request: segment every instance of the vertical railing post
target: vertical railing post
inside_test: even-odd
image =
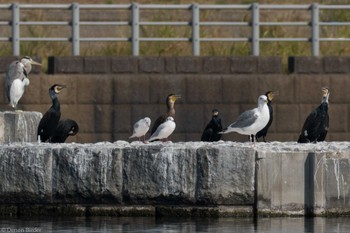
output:
[[[16,3],[12,5],[12,41],[13,55],[15,56],[19,56],[20,54],[20,9],[19,4]]]
[[[260,25],[259,14],[260,16],[259,9],[259,4],[257,3],[253,3],[251,8],[252,12],[252,37],[251,41],[252,45],[252,55],[254,56],[258,56],[260,52],[259,45],[260,41],[259,36],[260,38]]]
[[[74,56],[79,56],[80,54],[80,13],[79,4],[77,3],[73,3],[72,6],[72,52]]]
[[[312,55],[315,56],[319,56],[320,43],[319,32],[319,8],[318,3],[313,3],[311,6],[311,16],[312,36],[311,40],[312,46]]]
[[[192,4],[192,54],[195,56],[199,56],[200,54],[200,24],[199,20],[200,16],[199,11],[199,6],[197,3],[193,3],[195,4]]]
[[[133,3],[132,6],[132,42],[132,55],[135,56],[139,56],[139,42],[140,44],[139,35],[139,6],[137,3]]]

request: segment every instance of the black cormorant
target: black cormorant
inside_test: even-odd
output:
[[[266,98],[267,96],[268,101],[267,105],[269,109],[270,117],[270,118],[266,126],[256,134],[256,140],[259,141],[257,140],[261,137],[263,137],[263,141],[266,142],[266,137],[268,130],[272,123],[273,119],[273,115],[272,100],[275,97],[273,96],[278,94],[278,92],[269,91],[265,93]]]
[[[42,142],[46,142],[48,139],[50,143],[52,141],[51,140],[55,133],[61,115],[60,108],[60,104],[57,97],[60,92],[66,86],[58,84],[56,84],[51,87],[50,86],[49,93],[50,97],[52,100],[52,105],[44,115],[40,121],[39,124],[37,133],[38,137],[40,136],[39,140]]]
[[[69,119],[65,119],[67,120],[60,120],[57,127],[53,137],[51,138],[51,142],[54,143],[64,143],[68,136],[72,136],[76,135],[79,131],[79,127],[76,121]]]
[[[316,143],[317,142],[324,141],[326,137],[329,127],[328,103],[329,95],[330,93],[328,88],[322,88],[323,95],[321,104],[309,114],[305,121],[300,135],[298,141],[298,143],[305,143],[312,142]]]
[[[164,113],[164,114],[157,118],[151,130],[151,136],[157,130],[158,126],[165,122],[168,117],[170,116],[173,118],[175,118],[175,110],[174,106],[177,99],[182,97],[179,95],[173,94],[169,94],[166,99],[167,112]]]
[[[16,110],[16,109],[18,102],[23,95],[25,90],[25,86],[28,86],[30,82],[28,78],[28,76],[32,68],[32,65],[41,65],[41,64],[33,60],[29,56],[25,56],[19,61],[15,61],[10,64],[6,74],[5,84],[6,88],[6,94],[11,106]]]
[[[215,141],[219,141],[221,138],[222,134],[218,134],[218,132],[222,131],[222,127],[221,120],[219,116],[219,113],[217,109],[213,109],[212,112],[212,118],[205,128],[203,133],[201,137],[201,141],[208,141],[212,142]]]

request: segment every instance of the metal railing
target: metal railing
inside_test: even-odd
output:
[[[316,3],[304,5],[266,5],[256,3],[244,5],[203,5],[195,3],[191,4],[169,5],[145,4],[108,4],[104,5],[100,4],[83,4],[74,3],[70,4],[0,4],[0,9],[7,9],[12,11],[12,19],[8,21],[0,21],[0,25],[11,25],[12,36],[8,37],[3,37],[0,33],[0,41],[8,41],[12,42],[12,47],[13,55],[17,56],[20,55],[20,43],[23,41],[64,41],[72,43],[72,55],[80,55],[81,42],[118,41],[131,42],[132,54],[136,56],[140,55],[140,43],[148,41],[185,41],[192,44],[192,54],[196,56],[200,55],[201,42],[251,42],[251,55],[256,56],[260,54],[260,42],[307,42],[311,43],[311,53],[314,57],[320,55],[320,42],[329,41],[345,41],[349,42],[350,38],[326,38],[320,37],[320,27],[325,26],[350,26],[350,22],[322,22],[320,19],[320,10],[350,10],[350,5],[321,5]],[[54,26],[63,25],[71,27],[71,35],[68,37],[21,37],[20,25],[39,25]],[[67,21],[21,21],[21,9],[59,9],[71,11],[71,18]],[[186,10],[191,11],[191,21],[184,21],[166,22],[144,21],[140,19],[141,12],[146,9],[173,10]],[[98,9],[102,11],[106,9],[120,9],[130,11],[131,18],[127,21],[81,21],[80,16],[80,12],[84,9]],[[169,38],[163,37],[140,37],[140,26],[144,25],[149,26],[185,26],[191,28],[191,37],[173,37]],[[80,26],[84,25],[103,26],[128,26],[132,29],[130,35],[125,37],[82,37],[80,33]],[[260,19],[262,10],[293,10],[310,12],[310,20],[303,22],[298,21],[292,22],[268,22]],[[230,9],[235,10],[246,10],[250,16],[247,21],[201,21],[201,10],[228,10]],[[251,32],[249,37],[201,37],[201,27],[212,26],[232,27],[237,26],[250,28]],[[263,26],[300,27],[310,27],[311,34],[299,38],[293,37],[261,37]]]

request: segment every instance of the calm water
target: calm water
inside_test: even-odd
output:
[[[214,233],[219,232],[224,233],[233,232],[254,233],[252,232],[261,233],[269,232],[280,233],[313,232],[321,233],[325,232],[344,233],[350,233],[350,218],[260,218],[255,222],[250,218],[234,218],[202,219],[188,219],[141,217],[91,217],[87,218],[83,217],[75,218],[20,219],[9,218],[0,220],[0,232],[53,232],[57,233],[72,232],[86,233],[97,232],[123,232],[127,233],[146,232],[154,233],[161,232],[210,232]]]

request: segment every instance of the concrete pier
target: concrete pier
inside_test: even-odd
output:
[[[59,215],[170,215],[193,216],[244,216],[256,214],[265,215],[345,215],[349,213],[350,163],[350,142],[326,142],[315,144],[298,144],[293,142],[249,143],[223,142],[210,143],[196,142],[162,143],[158,142],[147,144],[135,142],[118,141],[114,143],[103,142],[94,144],[74,144],[23,143],[3,144],[0,148],[0,211],[3,215],[44,215],[48,214]]]
[[[9,111],[0,112],[0,143],[24,142],[33,142],[37,141],[37,128],[40,121],[42,117],[42,113],[38,112],[26,111],[21,112]]]

